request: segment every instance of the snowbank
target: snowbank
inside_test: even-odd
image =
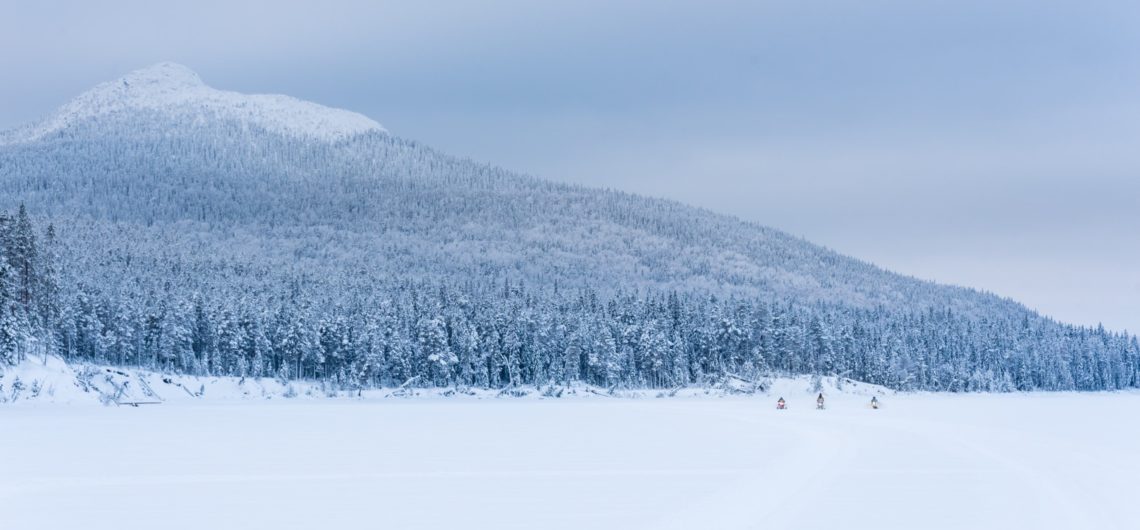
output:
[[[256,399],[323,395],[318,385],[305,382],[282,382],[269,378],[201,377],[165,374],[127,368],[90,365],[71,365],[54,356],[26,360],[17,366],[5,368],[0,373],[0,403],[100,403],[108,405],[140,405],[182,401]]]
[[[791,407],[813,404],[816,393],[823,392],[829,399],[866,401],[873,395],[887,395],[895,393],[884,387],[831,377],[827,378],[796,377],[749,381],[731,377],[706,387],[686,387],[674,389],[608,389],[579,384],[510,388],[506,389],[426,388],[405,387],[356,391],[333,388],[311,381],[281,381],[273,378],[203,377],[159,373],[129,368],[67,363],[57,356],[30,358],[16,366],[0,369],[0,404],[41,403],[95,403],[139,406],[172,402],[250,400],[293,398],[349,398],[372,399],[397,398],[429,398],[478,399],[501,398],[523,399],[574,398],[605,399],[680,398],[742,396],[785,397]]]

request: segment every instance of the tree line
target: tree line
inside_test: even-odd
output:
[[[756,380],[773,375],[814,374],[845,377],[904,390],[977,391],[1048,390],[1107,390],[1140,386],[1140,348],[1135,337],[1106,330],[1060,324],[1028,312],[981,318],[944,309],[853,308],[848,305],[644,289],[608,293],[584,287],[566,289],[499,278],[464,282],[392,278],[372,283],[373,289],[329,293],[304,288],[304,277],[289,278],[266,292],[213,291],[188,295],[171,285],[179,277],[210,273],[170,269],[166,288],[135,292],[57,270],[61,249],[52,226],[37,231],[23,206],[14,215],[0,215],[0,360],[11,365],[31,355],[57,355],[73,362],[91,362],[177,373],[320,380],[339,388],[390,387],[400,385],[500,388],[524,385],[565,385],[578,382],[604,387],[657,388],[715,384],[727,376]]]

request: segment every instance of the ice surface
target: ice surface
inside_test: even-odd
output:
[[[1134,528],[1140,509],[1134,499],[1140,459],[1134,444],[1140,429],[1134,420],[1140,394],[886,395],[881,410],[870,410],[866,395],[834,393],[825,412],[814,410],[814,397],[801,382],[789,381],[776,390],[789,400],[789,410],[775,411],[775,396],[638,399],[379,399],[184,401],[136,408],[40,403],[0,406],[0,527],[26,529],[434,528],[553,529],[707,528],[890,529]]]

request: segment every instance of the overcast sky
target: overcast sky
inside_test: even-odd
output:
[[[278,1],[199,0],[166,7],[157,2],[27,2],[5,7],[0,26],[0,129],[34,120],[96,83],[160,61],[183,62],[214,87],[247,92],[283,93],[367,114],[395,133],[455,153],[544,177],[672,198],[763,223],[900,272],[1007,295],[1063,321],[1140,332],[1140,1],[934,1],[647,1],[313,2],[306,7]]]

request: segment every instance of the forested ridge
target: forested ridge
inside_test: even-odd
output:
[[[511,283],[461,286],[396,282],[332,307],[294,292],[273,298],[269,304],[218,304],[201,296],[116,300],[94,286],[77,286],[60,293],[55,265],[56,242],[50,226],[38,240],[23,208],[13,217],[0,217],[3,245],[3,317],[0,339],[8,364],[30,354],[54,353],[63,358],[202,375],[317,378],[348,389],[398,385],[410,381],[427,386],[503,386],[584,383],[647,389],[714,382],[726,375],[755,378],[776,374],[839,375],[907,390],[981,391],[1122,389],[1137,385],[1138,344],[1134,337],[1029,317],[973,323],[949,311],[901,312],[879,309],[856,309],[821,303],[802,305],[678,293],[620,292],[604,299],[591,290],[535,290]]]
[[[1059,323],[995,295],[901,276],[766,227],[670,201],[554,183],[448,155],[377,130],[322,141],[270,131],[207,106],[186,105],[92,114],[32,139],[0,140],[0,207],[8,211],[2,221],[0,353],[8,364],[30,355],[51,353],[72,360],[199,374],[318,379],[347,388],[400,385],[501,387],[582,382],[605,387],[669,387],[712,384],[727,376],[755,378],[777,373],[838,375],[897,388],[960,391],[1058,389],[1100,390],[1139,386],[1140,346],[1134,336]]]
[[[0,267],[0,297],[4,310],[0,326],[0,352],[10,365],[29,355],[55,354],[66,359],[200,375],[320,379],[344,389],[397,385],[499,387],[580,382],[606,387],[670,387],[713,384],[727,375],[755,379],[777,374],[837,375],[896,388],[956,391],[1097,390],[1136,387],[1140,350],[1136,338],[1096,329],[1067,326],[1027,314],[1011,319],[974,322],[946,311],[903,312],[828,304],[768,303],[755,299],[671,292],[618,292],[604,298],[591,289],[535,289],[509,282],[455,285],[397,280],[330,306],[329,297],[312,298],[295,289],[253,304],[238,299],[219,302],[196,294],[183,298],[171,292],[142,299],[113,297],[103,288],[84,284],[59,286],[58,247],[53,227],[37,232],[23,207],[14,215],[0,217],[3,257]]]

